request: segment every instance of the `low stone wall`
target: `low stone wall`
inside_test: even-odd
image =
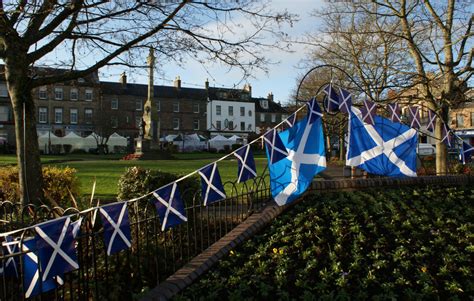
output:
[[[140,300],[168,300],[191,284],[231,250],[246,240],[250,238],[273,220],[277,216],[303,199],[303,197],[287,206],[278,207],[274,202],[270,202],[261,212],[257,212],[253,214],[222,238],[200,254],[194,258],[187,264],[173,275],[153,289],[144,297]],[[313,181],[310,190],[307,194],[316,192],[348,190],[356,190],[381,187],[387,187],[394,188],[398,187],[435,185],[440,186],[465,186],[474,184],[474,177],[466,175],[452,175],[448,176],[433,176],[409,178],[380,178]]]

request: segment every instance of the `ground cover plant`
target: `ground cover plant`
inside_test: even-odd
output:
[[[435,299],[472,299],[474,295],[474,190],[470,188],[408,188],[400,189],[328,193],[308,195],[303,202],[275,220],[266,230],[233,251],[214,268],[175,299],[179,300],[256,300],[273,298],[278,299],[328,300],[363,299]]]

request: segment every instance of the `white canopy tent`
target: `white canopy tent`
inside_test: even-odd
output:
[[[66,145],[71,145],[71,151],[77,149],[81,149],[83,144],[84,138],[80,136],[73,132],[70,132],[65,136],[61,138],[61,144]]]
[[[128,143],[127,138],[122,136],[117,133],[113,133],[109,138],[107,143],[109,152],[115,152],[117,148],[122,147],[124,148],[127,147]]]
[[[213,148],[217,150],[217,151],[222,150],[224,149],[226,145],[230,148],[232,144],[236,141],[230,140],[221,135],[218,135],[209,140],[209,147],[210,149]]]
[[[38,141],[39,149],[43,151],[45,152],[43,153],[49,153],[50,147],[49,149],[49,145],[58,145],[62,144],[61,138],[55,135],[54,133],[50,132],[46,132],[38,137]]]

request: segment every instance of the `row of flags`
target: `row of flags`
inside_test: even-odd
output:
[[[402,124],[398,104],[389,104],[390,119],[376,115],[377,105],[365,99],[362,107],[358,108],[352,105],[352,96],[347,90],[340,88],[336,89],[330,84],[323,90],[325,94],[323,102],[326,111],[347,113],[349,118],[348,148],[346,160],[346,165],[360,167],[370,173],[388,176],[416,176],[416,162],[417,132],[413,127],[419,127],[419,122],[413,121],[419,116],[415,108],[409,126]],[[326,168],[326,160],[322,120],[323,112],[315,98],[306,103],[307,114],[299,120],[296,111],[281,123],[286,125],[286,129],[280,132],[273,128],[261,136],[265,146],[270,177],[270,188],[272,196],[276,203],[281,206],[292,202],[304,193],[312,182],[314,176]],[[48,291],[62,284],[64,274],[79,268],[76,249],[82,218],[74,222],[67,216],[34,226],[35,237],[19,240],[7,235],[3,244],[3,254],[7,255],[0,272],[6,276],[19,277],[19,267],[18,256],[8,256],[23,251],[23,285],[26,298]],[[132,241],[128,205],[131,201],[124,201],[94,208],[93,221],[99,212],[103,230],[103,238],[106,254],[111,255],[131,247]],[[157,211],[163,231],[176,226],[187,221],[184,201],[181,198],[177,180],[140,198],[149,197]],[[201,197],[205,206],[225,199],[226,195],[216,161],[196,171],[200,175],[201,185]],[[255,161],[250,144],[246,144],[231,154],[238,160],[237,182],[244,182],[257,177]],[[462,162],[467,162],[474,150],[471,146],[465,143],[467,147],[462,150]],[[429,114],[430,122],[434,128],[435,117]]]

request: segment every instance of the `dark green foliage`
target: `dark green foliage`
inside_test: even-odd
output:
[[[443,189],[423,188],[400,189],[316,194],[308,196],[306,200],[275,220],[265,231],[231,252],[229,256],[219,262],[217,266],[176,299],[207,300],[251,300],[278,299],[329,300],[368,299],[447,300],[472,299],[474,295],[474,190],[454,188]]]
[[[154,170],[146,169],[138,167],[129,167],[121,177],[118,182],[118,199],[122,200],[126,200],[142,196],[148,193],[174,181],[180,177],[180,175]],[[198,177],[194,176],[185,179],[179,182],[178,185],[183,200],[187,200],[192,201],[192,197],[200,188],[200,183]]]

